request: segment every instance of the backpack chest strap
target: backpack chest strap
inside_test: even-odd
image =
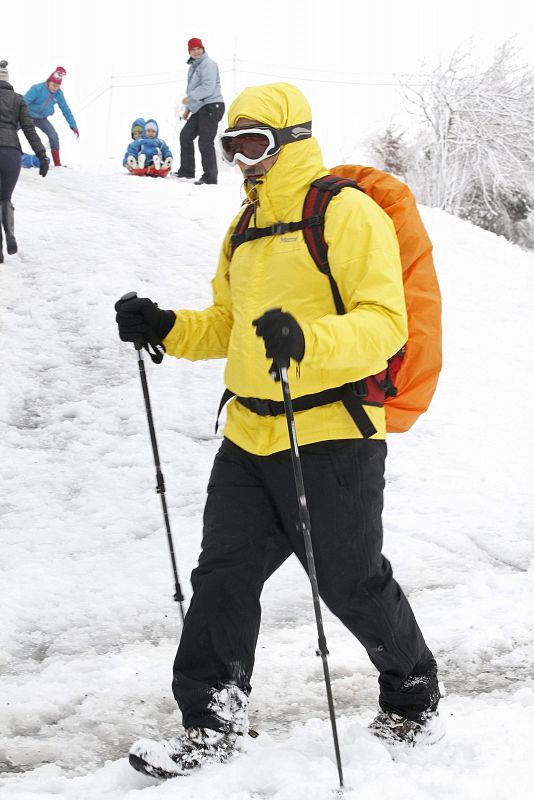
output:
[[[321,226],[323,222],[322,216],[316,215],[311,217],[294,222],[278,222],[264,228],[248,227],[242,231],[237,230],[231,237],[232,250],[244,243],[265,237],[274,236],[305,229],[315,226]]]

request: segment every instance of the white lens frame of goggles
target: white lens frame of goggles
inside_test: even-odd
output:
[[[276,143],[274,134],[272,129],[267,127],[256,127],[254,128],[244,128],[226,131],[219,136],[220,147],[224,160],[234,167],[238,161],[250,166],[256,165],[265,159],[274,155],[280,152],[281,146]],[[253,159],[249,158],[238,152],[230,159],[225,152],[222,143],[222,138],[237,138],[241,136],[251,134],[260,134],[267,137],[269,142],[264,152],[260,157]]]

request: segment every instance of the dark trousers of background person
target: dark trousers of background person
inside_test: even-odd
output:
[[[191,115],[182,129],[180,135],[180,166],[177,173],[178,177],[195,178],[195,158],[194,141],[198,136],[198,143],[203,171],[202,177],[205,183],[217,183],[218,170],[214,142],[218,129],[218,125],[224,114],[225,110],[225,103],[211,103],[200,108],[198,112]]]
[[[21,170],[21,153],[16,147],[10,147],[0,146],[0,201],[10,201]]]
[[[42,131],[49,138],[49,145],[51,150],[59,150],[59,138],[56,130],[47,118],[33,118],[34,125]]]
[[[298,510],[290,450],[264,457],[252,455],[224,439],[213,465],[204,515],[203,543],[198,566],[192,573],[193,596],[186,618],[174,666],[173,691],[183,715],[183,726],[227,730],[229,723],[213,712],[213,690],[235,685],[248,695],[261,616],[260,597],[265,580],[293,551],[306,569],[305,547],[301,532],[297,530]],[[408,601],[393,577],[390,562],[382,554],[382,514],[386,442],[381,440],[345,440],[324,442],[300,447],[319,589],[323,601],[365,648],[379,675],[381,707],[414,718],[424,710],[436,707],[439,697],[436,663],[423,638]]]

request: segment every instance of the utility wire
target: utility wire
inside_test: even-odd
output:
[[[278,78],[283,80],[304,81],[310,83],[345,86],[390,87],[400,88],[400,76],[398,82],[347,80],[340,80],[299,76],[286,73],[282,74],[263,70],[245,69],[238,66],[235,66],[220,70],[220,74],[229,74],[260,75],[272,78]],[[176,85],[183,81],[183,77],[178,74],[171,80],[155,81],[132,83],[118,83],[115,76],[110,79],[110,83],[95,96],[86,101],[82,106],[76,109],[77,113],[81,112],[107,92],[113,89],[130,88],[139,88],[169,85]],[[424,87],[428,82],[423,80],[419,82],[402,81],[403,87],[416,88]],[[135,78],[135,74],[130,76],[118,76],[120,80],[130,77]],[[309,72],[313,69],[294,67],[291,69],[301,69]],[[154,78],[158,75],[166,75],[171,73],[155,73]],[[355,75],[360,73],[352,73]]]

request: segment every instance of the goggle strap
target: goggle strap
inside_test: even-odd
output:
[[[307,122],[294,125],[281,129],[276,129],[275,134],[278,144],[283,145],[309,138],[312,136],[312,123],[311,120]]]

